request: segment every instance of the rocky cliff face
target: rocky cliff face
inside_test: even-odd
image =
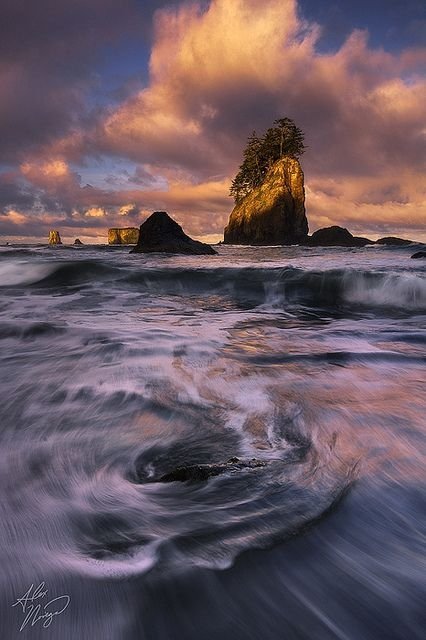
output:
[[[229,244],[259,245],[288,244],[299,243],[306,238],[308,231],[308,224],[305,211],[304,175],[298,160],[290,157],[284,157],[276,162],[269,170],[262,185],[255,189],[234,207],[224,234],[224,243]]]
[[[137,244],[139,236],[139,228],[127,227],[129,228],[110,228],[108,231],[108,244],[110,245],[133,244]]]
[[[50,232],[49,230],[48,243],[49,245],[53,245],[62,244],[62,243],[59,232],[56,230],[51,230]]]

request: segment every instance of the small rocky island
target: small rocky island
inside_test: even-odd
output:
[[[137,244],[139,236],[139,228],[135,227],[128,227],[124,228],[112,228],[108,229],[108,245],[126,245]]]
[[[319,229],[312,234],[312,236],[308,236],[303,243],[309,246],[320,247],[331,247],[335,246],[346,247],[361,247],[375,243],[367,238],[354,236],[345,228],[336,225],[330,227]]]
[[[414,241],[397,237],[389,236],[391,237],[384,237],[379,239],[375,241],[375,244],[390,246],[406,246],[414,243]]]
[[[181,226],[175,221],[164,211],[156,211],[140,226],[138,244],[130,253],[163,253],[193,255],[214,255],[217,253],[210,245],[194,240],[185,234]]]
[[[49,230],[48,243],[50,245],[61,245],[62,243],[59,231],[55,230],[51,230],[50,232]]]
[[[254,458],[247,460],[242,460],[237,457],[233,457],[224,463],[212,464],[199,464],[177,467],[170,472],[152,481],[165,482],[201,482],[206,481],[213,477],[227,473],[231,474],[245,470],[251,470],[267,466],[267,462]]]

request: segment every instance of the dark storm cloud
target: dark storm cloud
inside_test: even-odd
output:
[[[19,173],[12,171],[0,173],[0,213],[7,207],[13,207],[21,209],[29,209],[35,204],[37,195],[33,187],[24,183]]]
[[[89,111],[86,99],[87,92],[97,82],[93,66],[97,61],[103,46],[116,42],[123,37],[134,38],[143,23],[143,11],[135,0],[41,0],[26,2],[19,0],[2,0],[0,13],[0,151],[2,161],[13,159],[83,123]]]

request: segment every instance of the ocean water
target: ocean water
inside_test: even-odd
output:
[[[0,640],[20,638],[74,640],[216,640],[412,640],[424,637],[425,627],[425,422],[426,264],[409,256],[421,247],[345,249],[218,247],[218,257],[181,257],[130,255],[127,247],[84,246],[80,247],[0,246]],[[161,482],[159,478],[182,465],[222,463],[233,457],[262,460],[264,466],[227,471],[204,482]]]

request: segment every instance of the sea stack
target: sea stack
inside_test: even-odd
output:
[[[76,238],[74,242],[74,245],[80,246],[84,244],[83,243],[79,238]]]
[[[210,245],[194,240],[185,234],[181,226],[175,221],[164,211],[154,212],[140,227],[138,244],[130,253],[151,253],[156,252],[176,254],[199,255],[213,255],[217,253]]]
[[[305,211],[304,175],[299,161],[295,157],[286,156],[276,161],[270,168],[260,186],[256,187],[234,207],[224,232],[224,244],[253,245],[286,245],[302,243],[308,234],[308,223]]]
[[[49,230],[48,243],[50,245],[61,245],[62,243],[59,232],[56,230],[51,230],[50,232]]]
[[[124,245],[137,244],[139,235],[139,229],[134,227],[129,227],[125,228],[110,228],[108,231],[108,245]]]

